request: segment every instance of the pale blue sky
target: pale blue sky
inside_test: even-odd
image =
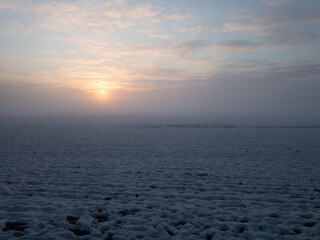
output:
[[[230,0],[224,1],[202,0],[153,1],[113,0],[109,1],[95,0],[81,1],[0,0],[0,115],[32,113],[172,113],[224,115],[273,116],[302,119],[315,122],[320,121],[320,111],[318,105],[320,101],[320,2],[316,0]]]

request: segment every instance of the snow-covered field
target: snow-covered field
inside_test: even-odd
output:
[[[207,128],[172,126],[82,127],[11,127],[0,127],[0,239],[186,239],[320,239],[320,128],[308,129],[293,129],[278,128],[273,129],[251,128]]]

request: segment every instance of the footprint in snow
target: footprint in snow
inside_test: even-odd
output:
[[[314,222],[307,222],[303,224],[305,225],[303,226],[310,227],[308,228],[313,227],[314,227],[316,223]]]
[[[104,222],[108,221],[108,216],[106,215],[99,214],[97,215],[93,215],[93,219],[94,218],[98,220],[98,223],[103,222]]]
[[[85,236],[90,234],[91,232],[86,230],[76,229],[68,229],[71,231],[77,236]]]
[[[76,223],[79,219],[79,217],[69,216],[67,216],[67,220],[69,223],[70,224],[75,225],[73,224],[77,224]]]
[[[26,228],[26,223],[22,222],[6,222],[6,224],[4,228],[3,227],[3,232],[9,231],[11,230],[15,231],[19,231],[21,232],[25,230]]]

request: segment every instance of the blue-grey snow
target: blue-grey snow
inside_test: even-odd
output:
[[[133,239],[268,239],[320,239],[320,128],[241,128],[189,125],[94,126],[4,126],[0,128],[0,239],[104,239],[108,240]]]

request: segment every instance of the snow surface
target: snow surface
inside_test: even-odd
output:
[[[320,239],[320,129],[280,129],[230,128],[156,127],[152,126],[102,127],[85,126],[76,128],[58,127],[11,127],[0,127],[0,239],[195,239]]]

